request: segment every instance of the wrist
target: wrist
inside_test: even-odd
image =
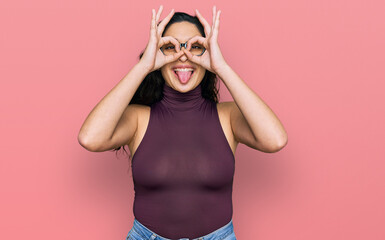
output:
[[[141,71],[146,75],[150,73],[152,70],[152,68],[144,64],[140,61],[135,65],[135,68],[139,69]]]
[[[217,75],[223,75],[221,74],[229,70],[230,68],[230,66],[225,62],[221,64],[220,64],[216,67],[213,69]]]

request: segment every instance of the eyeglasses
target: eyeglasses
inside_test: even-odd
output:
[[[206,49],[202,45],[198,43],[195,43],[191,45],[191,49],[189,50],[193,55],[200,56],[204,53]],[[172,55],[176,53],[176,49],[174,44],[170,43],[168,43],[161,47],[160,49],[164,55],[169,56],[167,55]],[[186,50],[187,46],[187,42],[183,43],[180,43],[180,50],[183,46]]]

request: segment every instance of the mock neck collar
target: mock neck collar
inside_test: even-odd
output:
[[[176,90],[169,86],[164,83],[163,88],[163,99],[161,100],[162,104],[173,110],[182,111],[190,110],[199,109],[199,108],[205,100],[202,95],[202,88],[201,83],[193,89],[187,92],[183,93]]]

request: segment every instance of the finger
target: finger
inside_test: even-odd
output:
[[[161,35],[162,35],[163,31],[165,27],[172,17],[174,13],[174,9],[172,9],[170,13],[164,18],[158,26],[158,34]]]
[[[155,23],[155,9],[152,9],[152,17],[151,24],[151,28],[154,28],[155,26],[154,21]]]
[[[158,12],[156,16],[156,22],[158,22],[163,9],[163,5],[160,5]]]
[[[217,36],[219,29],[219,21],[221,10],[219,10],[216,17],[215,24],[213,32],[214,36],[216,34]]]
[[[188,41],[187,46],[187,50],[190,50],[191,49],[191,45],[194,43],[198,42],[199,44],[204,45],[204,43],[206,39],[207,38],[205,38],[201,36],[196,36],[194,37],[189,40]]]
[[[202,24],[204,27],[204,29],[206,37],[209,35],[210,31],[211,28],[209,23],[208,23],[206,19],[204,19],[204,18],[196,8],[196,14],[199,20]]]
[[[172,55],[166,56],[165,55],[165,59],[166,63],[172,62],[176,60],[181,57],[184,53],[183,51],[180,51]]]
[[[212,26],[213,27],[215,22],[216,14],[216,7],[214,4],[213,9],[213,13]]]
[[[165,36],[167,37],[162,37],[159,42],[158,45],[159,48],[164,45],[170,43],[171,43],[175,46],[177,51],[179,51],[180,48],[179,43],[176,39],[171,36]]]
[[[184,49],[183,48],[181,52],[185,52],[184,53],[190,61],[194,62],[192,63],[200,64],[200,59],[199,57],[192,54],[188,50]]]

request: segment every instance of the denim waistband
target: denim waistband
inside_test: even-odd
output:
[[[233,230],[233,225],[232,218],[227,224],[212,232],[204,236],[192,239],[186,238],[181,238],[177,240],[212,240],[223,239],[227,236],[233,233],[234,229]],[[137,234],[141,235],[144,239],[149,240],[171,240],[173,239],[166,238],[152,231],[139,222],[136,218],[134,218],[133,229]]]

